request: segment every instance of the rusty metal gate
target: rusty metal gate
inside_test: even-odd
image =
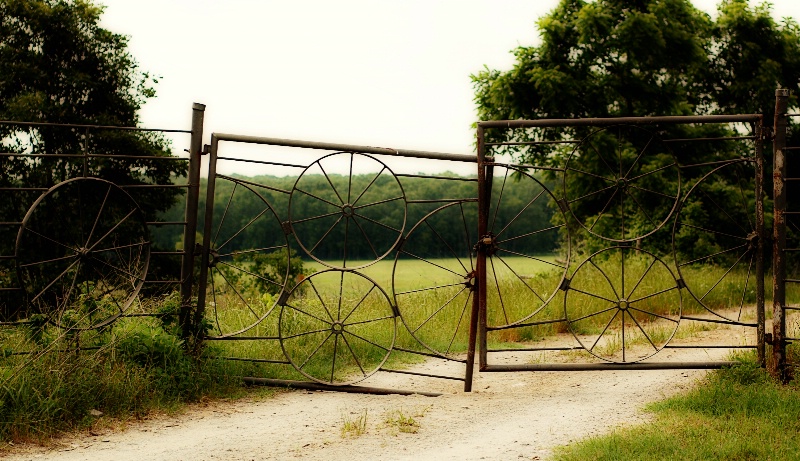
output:
[[[1,155],[28,161],[78,159],[71,174],[55,185],[7,184],[1,189],[18,210],[17,220],[0,223],[14,237],[15,247],[3,254],[3,294],[20,297],[26,303],[4,303],[6,328],[44,319],[66,332],[100,329],[125,316],[160,314],[131,309],[144,286],[180,287],[182,334],[215,343],[216,359],[252,363],[253,376],[270,382],[276,368],[291,370],[294,383],[309,382],[328,388],[345,388],[381,373],[404,373],[461,381],[469,392],[477,353],[480,371],[715,368],[731,364],[725,360],[675,360],[663,351],[686,349],[756,349],[760,363],[767,363],[765,344],[773,344],[771,366],[784,373],[786,343],[793,340],[786,328],[786,313],[796,308],[791,288],[799,284],[791,254],[799,248],[792,233],[798,230],[786,191],[800,175],[788,168],[787,121],[785,92],[779,91],[774,130],[765,129],[760,115],[705,116],[479,122],[477,155],[461,155],[214,133],[203,147],[203,105],[195,105],[191,130],[172,130],[191,134],[188,158],[156,157],[160,161],[188,162],[186,184],[114,183],[96,178],[91,164],[112,155],[92,150],[90,132],[120,130],[116,127],[56,126],[84,139],[82,152],[43,153],[10,152]],[[161,222],[139,206],[149,188],[186,188],[185,220]],[[774,243],[771,259],[766,252],[765,203],[764,145],[774,137]],[[46,228],[64,203],[78,203],[76,235],[49,235]],[[180,226],[183,248],[175,251],[150,251],[153,226]],[[109,297],[108,311],[76,319],[68,305],[80,296]],[[475,175],[420,174],[425,162],[473,164]],[[764,279],[771,261],[774,267],[773,333],[766,335]],[[404,370],[408,357],[440,360],[451,365],[443,373]],[[701,333],[720,323],[743,331],[736,340],[704,339]],[[154,256],[180,259],[180,269],[153,274],[149,260]],[[430,196],[430,184],[447,183],[446,196]],[[296,271],[299,264],[315,266],[310,276]],[[201,177],[202,156],[207,155],[207,180]],[[198,206],[205,181],[205,208]],[[246,164],[248,177],[234,173]]]

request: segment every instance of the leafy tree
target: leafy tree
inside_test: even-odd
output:
[[[58,124],[80,124],[131,127],[139,124],[138,111],[146,100],[153,97],[156,79],[139,70],[137,63],[127,50],[128,38],[101,28],[99,22],[103,9],[89,0],[0,0],[0,120],[9,120]],[[85,175],[103,178],[118,184],[170,184],[173,178],[186,175],[186,162],[155,160],[172,155],[169,143],[161,133],[126,130],[90,130],[61,126],[0,123],[0,187],[9,188],[24,187],[49,188],[64,180]],[[181,193],[181,189],[131,189],[131,194],[150,220],[171,207]],[[0,215],[5,222],[20,221],[40,191],[4,192],[4,200],[0,201]],[[0,229],[1,255],[13,255],[17,227],[5,225]],[[53,210],[52,226],[69,226],[74,213],[63,212],[77,209],[78,203],[63,203],[59,210]],[[11,262],[4,260],[5,267],[0,268],[4,286],[14,285]],[[79,158],[75,155],[85,153],[108,155],[104,157]]]
[[[770,16],[769,3],[753,8],[744,0],[723,0],[716,21],[692,6],[688,0],[565,0],[537,22],[541,35],[541,44],[514,49],[517,62],[509,72],[487,69],[472,76],[480,120],[753,113],[761,113],[769,125],[774,108],[774,89],[780,86],[794,90],[789,107],[797,107],[797,93],[800,83],[800,27],[789,18],[779,23]],[[638,177],[675,161],[683,166],[738,157],[753,147],[738,142],[655,145],[653,139],[725,136],[735,134],[739,128],[716,125],[661,125],[645,131],[631,128],[605,129],[583,129],[489,130],[486,135],[489,142],[585,140],[578,145],[550,144],[520,147],[512,146],[497,149],[524,161],[551,166],[562,166],[570,159],[572,167],[616,180],[616,176]],[[614,188],[605,193],[595,194],[571,203],[571,208],[594,233],[605,235],[625,217],[631,217],[616,237],[622,239],[644,234],[667,216],[672,205],[654,193],[640,191],[638,197],[628,189],[631,199],[615,207]],[[608,186],[608,181],[596,176],[574,174],[565,187],[567,199],[580,197]],[[657,174],[647,176],[649,191],[674,191],[677,175]],[[684,192],[710,169],[681,168]],[[658,252],[666,252],[671,245],[668,232],[649,240]],[[602,244],[589,234],[582,242],[588,252]],[[646,149],[648,154],[637,161],[637,155]],[[706,208],[708,204],[695,203],[695,207]],[[739,197],[743,194],[727,193],[728,197]],[[726,181],[733,188],[736,181]]]

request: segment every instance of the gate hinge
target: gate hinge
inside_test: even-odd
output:
[[[278,297],[277,305],[284,306],[287,304],[289,297],[289,293],[285,290],[284,289],[281,293],[279,299]]]
[[[211,147],[209,144],[204,144],[202,149],[201,151],[201,155],[206,155],[210,153]]]
[[[204,248],[202,244],[197,242],[196,241],[194,249],[193,256],[199,256],[203,254]]]
[[[678,278],[677,280],[676,278],[676,283],[678,290],[686,288],[687,286],[685,282],[682,278]]]
[[[562,281],[559,287],[559,289],[563,291],[567,291],[569,289],[570,285],[570,279],[565,277]]]
[[[558,205],[561,212],[565,213],[569,212],[568,203],[565,199],[561,199],[556,201],[557,205]]]
[[[285,235],[289,235],[293,234],[293,229],[290,221],[283,221],[285,222],[281,222],[281,227]]]
[[[399,308],[395,305],[392,304],[391,306],[393,313],[395,317],[400,317],[400,313]]]

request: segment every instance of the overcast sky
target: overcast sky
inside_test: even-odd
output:
[[[107,6],[101,24],[107,29],[130,36],[129,50],[144,70],[160,76],[156,98],[147,103],[141,114],[144,126],[163,128],[189,128],[192,102],[206,103],[206,143],[211,132],[220,132],[469,154],[473,152],[474,131],[470,126],[476,119],[470,75],[484,68],[510,69],[514,61],[510,51],[520,45],[537,45],[539,38],[534,21],[554,8],[558,0],[224,0],[96,0]],[[800,18],[800,0],[774,0],[774,16]],[[697,0],[693,3],[713,15],[717,1]],[[181,150],[189,145],[186,138],[175,138],[175,149]],[[463,164],[463,173],[472,173],[472,167]],[[452,163],[442,168],[454,170]]]

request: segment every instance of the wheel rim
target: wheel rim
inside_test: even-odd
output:
[[[575,220],[592,235],[614,242],[627,242],[643,238],[661,229],[669,219],[678,204],[681,185],[680,171],[672,153],[654,133],[639,127],[631,126],[616,126],[598,130],[585,137],[572,153],[566,163],[563,183],[565,200]]]
[[[348,385],[367,379],[383,365],[393,349],[396,335],[396,315],[387,295],[373,280],[357,272],[334,270],[327,270],[310,275],[295,287],[282,304],[279,323],[279,334],[282,350],[294,368],[308,378],[321,383],[332,385]]]
[[[334,153],[321,158],[311,164],[298,178],[291,192],[289,203],[289,221],[298,244],[310,257],[331,268],[344,269],[358,269],[374,263],[388,255],[398,243],[404,230],[406,219],[406,198],[401,184],[391,170],[383,163],[370,156],[356,153]],[[373,171],[371,180],[359,190],[353,182],[353,169]],[[371,260],[364,264],[353,264],[353,253],[355,248],[368,248]],[[332,165],[343,162],[349,165],[349,174],[341,176],[327,173]],[[315,180],[323,183],[322,192],[315,194],[307,190]],[[382,182],[385,196],[374,186]]]
[[[32,312],[45,314],[52,323],[63,328],[83,330],[106,326],[126,312],[135,299],[145,279],[149,263],[150,251],[149,235],[144,214],[129,194],[112,183],[97,178],[76,178],[58,184],[37,199],[26,214],[18,234],[16,252],[17,270],[21,285],[26,292]],[[71,205],[78,208],[77,213],[64,213],[63,207]],[[67,223],[53,227],[54,222],[63,223]]]
[[[570,331],[583,348],[593,355],[606,361],[621,363],[641,361],[657,353],[671,341],[678,327],[681,315],[681,295],[679,285],[672,272],[664,262],[649,252],[631,247],[610,247],[593,254],[578,266],[567,286],[565,296],[565,314]]]
[[[289,268],[289,246],[279,218],[261,194],[252,187],[234,180],[218,179],[234,183],[225,208],[212,227],[213,232],[209,252],[209,267],[206,287],[212,308],[210,312],[214,328],[209,337],[227,337],[241,334],[252,329],[272,313],[287,283]],[[257,209],[235,212],[231,209],[236,200],[241,200],[245,203],[258,203]],[[265,266],[261,272],[257,268],[269,263],[278,269],[268,270]],[[264,243],[264,235],[274,239],[271,243]]]

